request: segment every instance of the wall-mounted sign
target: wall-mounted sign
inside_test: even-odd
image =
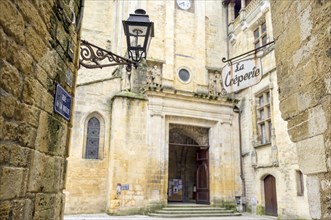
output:
[[[61,115],[62,116],[67,120],[70,120],[71,102],[72,98],[70,94],[67,92],[66,92],[64,88],[62,88],[57,82],[56,89],[56,93],[54,99],[54,111]]]
[[[69,68],[68,68],[66,72],[66,78],[65,79],[68,86],[72,87],[72,82],[73,74]]]
[[[74,59],[74,46],[72,42],[68,40],[67,51],[67,55],[69,59],[69,60],[71,63]]]
[[[121,190],[129,190],[129,184],[124,184],[122,185],[121,186]]]
[[[222,76],[223,86],[227,93],[230,93],[238,91],[256,84],[261,81],[262,77],[262,69],[261,62],[260,58],[254,58],[252,59],[242,60],[234,62],[231,64],[227,64],[222,70]]]

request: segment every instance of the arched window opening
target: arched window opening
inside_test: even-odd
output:
[[[85,158],[88,159],[98,159],[99,152],[100,132],[100,122],[96,117],[92,117],[88,122],[87,129],[86,141],[86,145]]]

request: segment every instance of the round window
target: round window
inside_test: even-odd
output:
[[[188,70],[184,69],[180,69],[178,75],[180,79],[184,82],[188,82],[190,78],[190,74]]]

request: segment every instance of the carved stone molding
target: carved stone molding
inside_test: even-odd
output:
[[[151,89],[151,88],[155,89],[163,87],[162,86],[162,63],[154,62],[148,62],[146,76],[146,86]]]
[[[224,96],[226,93],[225,88],[224,90],[222,80],[221,73],[217,71],[213,71],[208,73],[208,80],[209,78],[208,84],[209,96],[213,97],[217,97]]]

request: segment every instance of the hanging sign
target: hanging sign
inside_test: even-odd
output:
[[[222,70],[222,78],[223,86],[227,93],[230,93],[235,92],[254,85],[260,82],[262,78],[262,67],[260,58],[255,58],[251,59],[236,61],[230,64],[227,64]]]
[[[72,97],[71,96],[68,92],[66,92],[64,88],[62,88],[57,82],[56,89],[56,93],[54,99],[54,111],[61,115],[63,117],[67,120],[70,120],[71,102]]]

